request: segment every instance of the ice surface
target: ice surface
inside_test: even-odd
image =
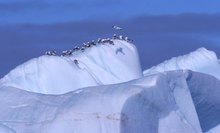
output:
[[[17,67],[0,80],[0,133],[147,133],[200,133],[204,132],[211,133],[219,133],[220,129],[220,68],[219,61],[214,53],[203,48],[184,56],[176,57],[162,63],[145,71],[143,76],[140,66],[137,50],[134,45],[122,40],[114,40],[115,45],[99,45],[85,50],[85,52],[75,52],[71,57],[44,56],[33,59]],[[76,58],[80,64],[73,63]],[[189,70],[179,70],[181,69],[191,69]]]
[[[199,79],[201,77],[189,71],[176,71],[144,77],[139,79],[119,84],[84,88],[61,95],[47,95],[29,92],[11,87],[2,87],[0,93],[1,100],[0,102],[0,106],[5,108],[0,108],[0,123],[3,127],[4,130],[16,131],[18,133],[63,133],[61,132],[70,133],[135,133],[145,133],[146,131],[150,133],[198,133],[202,132],[197,114],[197,111],[194,105],[194,97],[191,97],[191,91],[198,91],[195,93],[200,93],[200,89],[196,89],[195,87],[203,87],[198,85],[202,85],[204,81]],[[211,78],[207,74],[202,79]],[[214,81],[219,85],[219,80]],[[201,115],[203,118],[203,113],[207,113],[202,111]],[[206,125],[209,123],[204,123],[202,124]],[[212,116],[212,114],[205,114],[208,115]]]
[[[207,133],[219,133],[220,131],[220,123],[219,125],[214,128],[213,128],[206,132]]]
[[[15,131],[3,125],[0,125],[0,133],[17,133]]]
[[[162,63],[158,65],[144,71],[144,75],[149,75],[154,74],[160,72],[175,70],[186,69],[192,70],[197,72],[201,72],[207,74],[209,74],[219,79],[220,79],[220,63],[215,53],[204,48],[199,48],[197,50],[186,55],[172,58],[169,60],[165,61]]]
[[[220,80],[217,79],[213,77],[209,77],[206,75],[200,73],[196,73],[191,75],[189,80],[187,80],[187,83],[190,89],[191,93],[194,103],[200,122],[202,128],[205,133],[215,127],[216,133],[220,130],[216,130],[220,127],[217,126],[220,124],[220,96],[219,98],[220,90]],[[214,132],[213,129],[212,132]]]
[[[220,99],[218,96],[220,89],[220,81],[213,77],[205,74],[188,71],[174,71],[148,76],[121,84],[108,85],[84,88],[60,95],[48,95],[30,92],[12,87],[1,87],[0,95],[1,99],[0,104],[0,131],[2,133],[58,133],[89,133],[135,133],[133,132],[143,133],[147,132],[152,133],[199,133],[203,132],[218,133],[220,121],[219,114],[220,109],[219,104]]]
[[[81,88],[91,86],[111,84],[119,83],[142,77],[142,71],[140,66],[138,54],[135,46],[132,44],[122,40],[114,40],[114,45],[109,44],[93,46],[93,48],[87,48],[84,52],[78,51],[79,52],[74,52],[72,56],[68,57],[50,56],[42,56],[38,58],[33,59],[19,66],[13,70],[3,78],[0,80],[0,84],[4,86],[10,86],[33,92],[41,93],[46,94],[61,94]],[[75,64],[73,60],[78,59],[79,64]]]

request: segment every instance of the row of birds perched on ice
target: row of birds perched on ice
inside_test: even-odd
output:
[[[82,47],[75,46],[72,50],[68,50],[62,51],[61,56],[69,56],[73,54],[73,52],[79,51],[84,52],[86,48],[91,48],[89,47],[95,46],[99,44],[109,44],[114,45],[114,41],[112,41],[116,39],[120,40],[124,40],[128,42],[133,42],[133,40],[131,40],[131,39],[127,37],[123,37],[122,35],[118,36],[115,33],[112,38],[111,40],[110,38],[104,39],[98,38],[97,41],[93,40],[91,42],[83,43]],[[55,51],[48,51],[44,53],[46,54],[44,55],[56,56],[57,54],[57,52]]]

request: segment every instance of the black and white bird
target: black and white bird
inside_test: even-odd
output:
[[[82,46],[85,47],[86,47],[87,44],[85,43],[84,42]]]
[[[96,44],[95,40],[92,40],[91,44],[95,46]]]
[[[77,66],[79,63],[77,59],[74,59],[74,62]]]
[[[115,25],[111,27],[114,29],[117,30],[122,30],[122,28],[116,25]]]
[[[84,46],[87,48],[91,47],[91,43],[90,42],[86,42],[88,43]]]
[[[52,55],[51,52],[52,51],[47,51],[46,50],[45,55]]]
[[[72,55],[73,51],[71,50],[65,50],[64,52],[63,50],[61,56],[68,56]]]
[[[73,53],[73,51],[72,50],[68,50],[67,54],[70,55],[74,54]]]
[[[73,48],[73,52],[74,51],[80,50],[80,47],[76,46]]]
[[[113,39],[118,39],[118,38],[116,34],[114,34],[113,37]]]
[[[68,50],[65,50],[64,52],[63,50],[61,56],[67,56],[68,54]]]
[[[110,39],[109,44],[114,45],[114,41],[112,39],[111,41]]]
[[[56,57],[57,53],[56,51],[52,51],[51,53],[54,57],[55,55]]]
[[[53,56],[56,56],[57,52],[55,51],[47,51],[46,50],[45,55]]]
[[[67,52],[68,52],[66,49],[64,52],[63,50],[61,56],[67,56]]]
[[[121,34],[119,37],[120,40],[124,40],[124,38]]]
[[[125,37],[125,41],[129,42],[133,42],[133,40],[127,37]]]
[[[101,43],[102,39],[100,38],[98,38],[97,41],[97,43]]]
[[[103,45],[109,42],[110,40],[110,38],[106,38],[108,39],[101,39],[101,42]]]
[[[81,47],[80,51],[81,50],[83,53],[85,51],[85,47]]]

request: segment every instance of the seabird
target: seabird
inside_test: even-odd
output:
[[[124,39],[122,35],[121,36],[120,34],[119,39],[124,40]]]
[[[73,50],[76,51],[80,49],[78,46],[75,46]]]
[[[57,53],[56,51],[52,51],[51,53],[54,57],[55,55],[56,57]]]
[[[114,34],[113,37],[113,39],[118,39],[118,38],[116,34]]]
[[[95,40],[92,40],[91,44],[94,45],[96,45]]]
[[[50,51],[46,51],[45,54],[46,55],[51,55],[51,52]]]
[[[86,47],[81,47],[80,51],[81,50],[83,53],[85,49],[85,48]]]
[[[83,47],[86,47],[87,44],[85,43],[83,43]]]
[[[97,43],[101,43],[101,40],[103,39],[99,38],[97,39]]]
[[[67,56],[67,52],[68,52],[66,49],[64,52],[63,50],[61,56]]]
[[[90,43],[87,43],[85,47],[89,47],[87,48],[91,47],[91,44]]]
[[[125,37],[125,40],[128,42],[133,42],[133,40],[129,39],[131,38]]]
[[[49,51],[47,51],[46,50],[45,55],[54,56],[56,56],[56,51],[51,51],[53,52]]]
[[[110,40],[109,43],[112,45],[114,45],[114,41]]]
[[[122,30],[122,28],[116,25],[115,25],[111,27],[114,29],[117,30]]]
[[[77,66],[79,63],[77,59],[74,59],[74,62]]]
[[[100,43],[101,42],[103,44],[104,44],[106,39],[101,39]]]
[[[68,50],[67,53],[67,55],[72,55],[73,51],[72,50]]]

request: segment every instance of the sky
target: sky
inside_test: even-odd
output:
[[[220,58],[220,1],[218,0],[130,0],[54,0],[0,0],[0,77],[2,77],[12,69],[30,59],[43,55],[48,50],[53,50],[60,51],[73,48],[73,47],[100,37],[111,37],[114,33],[123,35],[132,38],[138,49],[141,63],[142,69],[146,69],[172,57],[186,54],[199,48],[204,47],[215,52]],[[112,25],[118,25],[122,27],[123,31],[116,31],[111,28]]]

